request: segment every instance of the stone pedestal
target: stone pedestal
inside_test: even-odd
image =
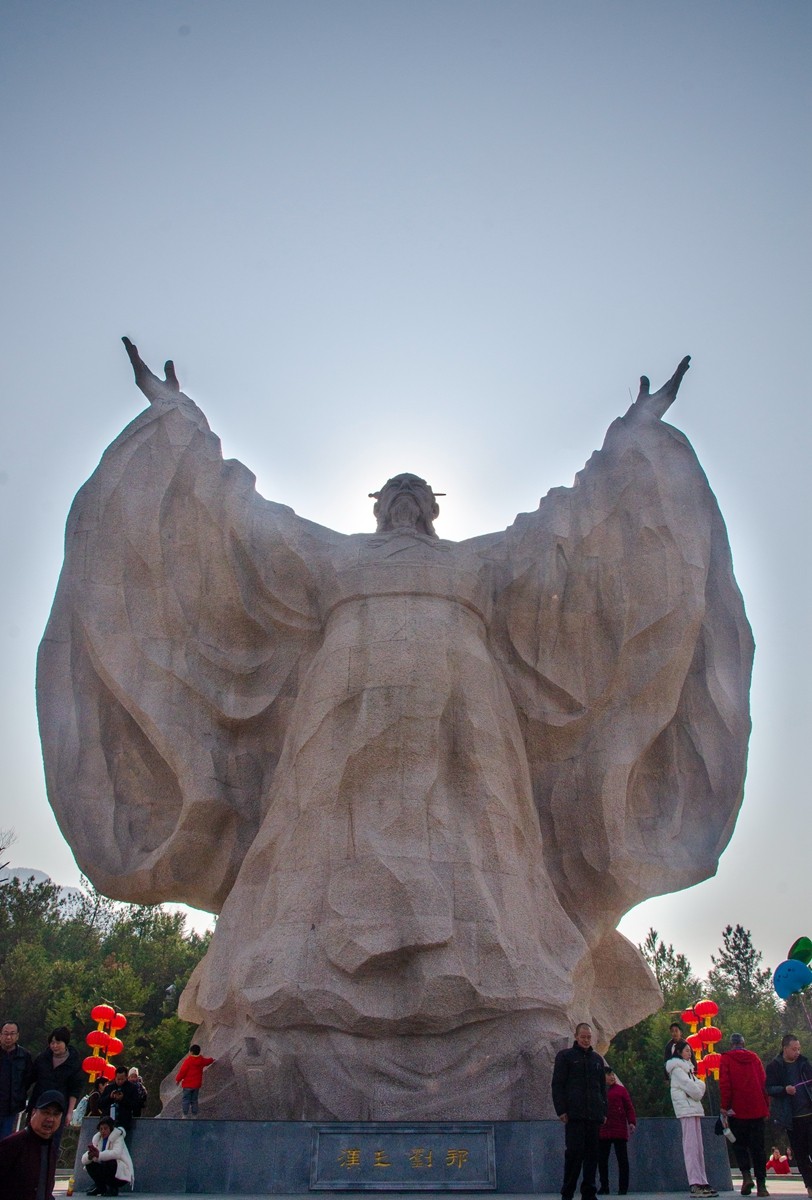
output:
[[[347,1123],[179,1120],[139,1120],[130,1145],[135,1166],[135,1190],[142,1194],[301,1194],[331,1191],[448,1191],[555,1194],[560,1191],[564,1150],[564,1127],[557,1121],[470,1123]],[[687,1192],[687,1184],[677,1119],[641,1120],[629,1144],[631,1192]],[[714,1117],[703,1120],[704,1153],[709,1181],[718,1191],[729,1191],[732,1185],[725,1140],[714,1135]],[[83,1122],[75,1172],[77,1193],[92,1185],[81,1164],[81,1155],[97,1126],[95,1118]],[[616,1192],[616,1167],[613,1156],[610,1166],[611,1189]]]

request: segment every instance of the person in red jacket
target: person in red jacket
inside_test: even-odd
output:
[[[636,1113],[627,1088],[619,1083],[612,1068],[607,1064],[605,1068],[607,1096],[607,1117],[599,1132],[599,1148],[598,1165],[600,1184],[598,1195],[610,1194],[608,1171],[610,1152],[614,1145],[618,1166],[618,1195],[627,1195],[629,1183],[629,1171],[627,1145],[629,1135],[636,1129]]]
[[[182,1085],[182,1112],[184,1118],[197,1115],[199,1091],[202,1085],[204,1069],[214,1062],[214,1058],[202,1056],[200,1045],[192,1044],[189,1053],[182,1062],[175,1077],[175,1082]]]
[[[771,1154],[766,1163],[766,1170],[771,1170],[777,1175],[789,1175],[791,1171],[789,1160],[787,1155],[781,1153],[779,1147],[773,1145]]]
[[[729,1125],[736,1138],[733,1148],[735,1157],[742,1174],[741,1194],[746,1197],[752,1192],[754,1174],[758,1197],[767,1196],[764,1139],[765,1119],[769,1114],[769,1105],[765,1089],[766,1075],[764,1067],[758,1056],[744,1047],[744,1036],[735,1032],[730,1039],[730,1049],[722,1055],[719,1080],[721,1109],[727,1112]]]

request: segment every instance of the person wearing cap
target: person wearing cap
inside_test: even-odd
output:
[[[138,1067],[133,1066],[129,1070],[127,1075],[128,1081],[135,1089],[137,1095],[137,1099],[132,1108],[134,1119],[140,1117],[148,1098],[148,1093],[139,1072]]]
[[[769,1105],[765,1088],[766,1074],[760,1058],[754,1053],[746,1049],[744,1035],[735,1032],[730,1038],[730,1048],[722,1055],[719,1080],[721,1110],[726,1112],[730,1129],[734,1136],[733,1151],[742,1176],[741,1195],[751,1195],[755,1181],[758,1197],[769,1196],[766,1185],[765,1138],[765,1119],[769,1114]]]
[[[57,1155],[55,1136],[59,1130],[65,1111],[65,1100],[61,1092],[49,1089],[40,1095],[30,1111],[28,1127],[0,1141],[0,1194],[4,1200],[51,1200],[54,1185]]]

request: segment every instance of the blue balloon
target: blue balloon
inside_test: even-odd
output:
[[[782,1000],[786,1000],[793,994],[802,990],[812,984],[812,970],[804,963],[797,959],[789,959],[779,964],[774,973],[773,984],[776,993]]]

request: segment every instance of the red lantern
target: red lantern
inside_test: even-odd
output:
[[[685,1040],[694,1052],[701,1051],[703,1047],[703,1039],[701,1033],[691,1033]]]
[[[98,1047],[101,1049],[105,1049],[110,1039],[110,1035],[107,1032],[99,1030],[93,1030],[87,1034],[85,1040],[87,1045],[91,1047]]]
[[[107,1046],[106,1051],[108,1058],[120,1054],[124,1048],[124,1044],[122,1040],[110,1035]]]
[[[82,1068],[88,1075],[97,1075],[101,1073],[104,1065],[104,1061],[100,1056],[92,1055],[83,1059]]]
[[[717,1052],[712,1052],[704,1056],[703,1060],[708,1070],[718,1071],[721,1063],[722,1055]]]
[[[699,1019],[693,1008],[688,1008],[682,1012],[681,1017],[682,1022],[690,1026],[697,1026]]]
[[[94,1021],[101,1022],[109,1022],[115,1015],[115,1009],[111,1006],[107,1004],[97,1004],[91,1011],[91,1017]]]
[[[100,1072],[107,1080],[112,1080],[115,1078],[116,1068],[114,1064],[108,1062],[104,1062],[101,1067]]]
[[[693,1009],[697,1016],[702,1019],[716,1016],[719,1010],[717,1004],[713,1001],[709,999],[702,999],[694,1004]]]
[[[722,1036],[721,1030],[711,1024],[698,1031],[704,1045],[711,1045],[716,1043],[721,1040]]]
[[[123,1029],[127,1024],[127,1017],[122,1013],[115,1013],[111,1018],[109,1022],[112,1031]]]
[[[694,1069],[697,1077],[701,1078],[705,1077],[708,1069],[708,1065],[706,1059],[700,1059],[697,1063]]]

